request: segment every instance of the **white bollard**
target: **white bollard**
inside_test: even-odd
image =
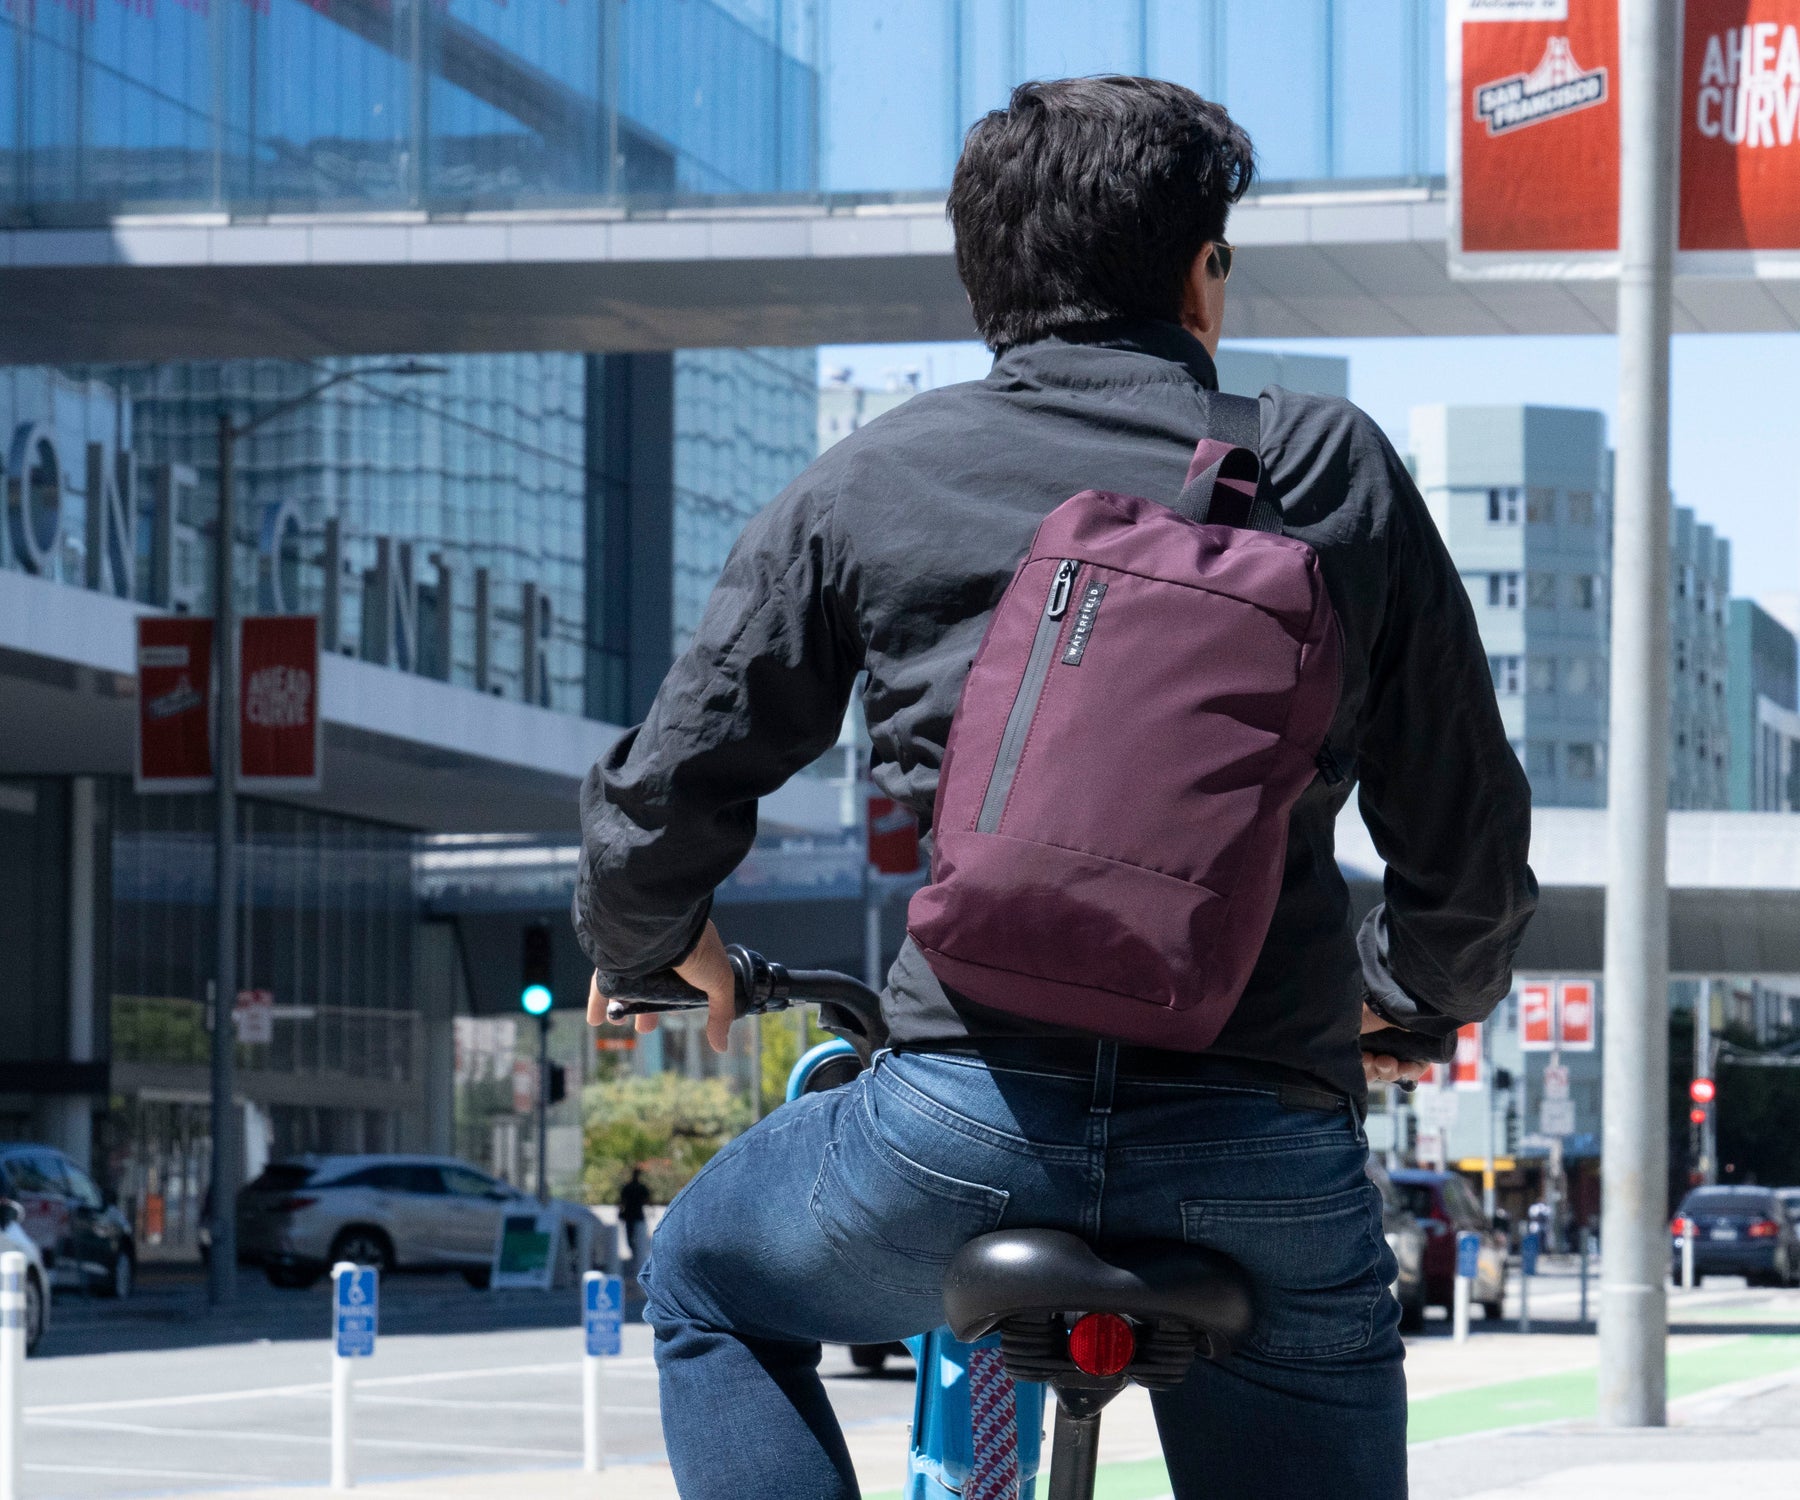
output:
[[[1471,1304],[1474,1284],[1479,1274],[1480,1237],[1472,1231],[1461,1231],[1456,1236],[1456,1274],[1453,1291],[1453,1337],[1457,1343],[1465,1342],[1468,1336]]]
[[[1695,1284],[1694,1243],[1696,1224],[1692,1218],[1684,1218],[1681,1239],[1681,1266],[1682,1288],[1686,1290],[1692,1290]]]
[[[591,1270],[584,1274],[582,1285],[582,1310],[584,1349],[582,1366],[583,1472],[598,1473],[605,1467],[601,1392],[602,1359],[620,1355],[624,1302],[623,1281],[617,1276]]]
[[[378,1331],[379,1277],[378,1269],[341,1261],[332,1267],[333,1334],[331,1400],[331,1489],[346,1492],[355,1484],[352,1468],[353,1424],[353,1360],[373,1356]]]
[[[0,1254],[0,1500],[18,1500],[22,1473],[22,1426],[23,1374],[26,1340],[26,1258],[22,1252],[10,1250]]]
[[[601,1358],[591,1354],[584,1354],[582,1372],[583,1400],[583,1471],[589,1473],[600,1473],[605,1465],[600,1391]]]
[[[334,1351],[332,1358],[331,1416],[331,1470],[330,1485],[333,1490],[349,1490],[354,1482],[351,1467],[352,1422],[353,1418],[351,1360]]]

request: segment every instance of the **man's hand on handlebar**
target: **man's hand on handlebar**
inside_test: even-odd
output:
[[[729,1031],[736,1014],[735,975],[716,927],[709,919],[700,938],[688,956],[672,966],[675,973],[689,984],[705,992],[708,998],[706,1032],[709,1044],[716,1053],[725,1053],[728,1048]],[[601,993],[597,976],[591,981],[587,1017],[589,1025],[598,1025],[606,1021],[609,998]],[[658,1018],[653,1014],[640,1014],[634,1018],[637,1032],[646,1033],[656,1028]]]
[[[1361,1055],[1366,1078],[1369,1083],[1415,1083],[1424,1073],[1429,1065],[1425,1062],[1404,1060],[1389,1055],[1365,1052]],[[1363,1034],[1386,1029],[1391,1023],[1379,1016],[1365,1004],[1363,1008],[1360,1030]]]

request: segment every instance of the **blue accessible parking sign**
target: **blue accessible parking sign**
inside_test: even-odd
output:
[[[1457,1236],[1456,1275],[1461,1278],[1472,1280],[1478,1275],[1481,1241],[1479,1234],[1471,1231],[1464,1231]]]
[[[344,1263],[333,1269],[335,1353],[342,1358],[370,1357],[374,1354],[378,1323],[378,1273],[376,1267],[352,1265]]]
[[[621,1327],[623,1319],[623,1284],[621,1278],[590,1270],[583,1277],[583,1320],[587,1354],[594,1357],[619,1355],[621,1351]]]

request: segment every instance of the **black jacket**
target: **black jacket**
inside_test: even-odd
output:
[[[626,735],[588,777],[581,800],[584,848],[574,907],[577,929],[605,987],[679,960],[697,939],[713,890],[745,856],[756,831],[756,802],[834,743],[859,670],[869,672],[865,701],[876,783],[929,823],[943,748],[964,679],[991,612],[1044,515],[1084,487],[1173,499],[1206,423],[1215,370],[1202,345],[1172,324],[1100,329],[1091,341],[1047,340],[1004,352],[986,379],[921,394],[838,443],[750,522],[730,557],[692,645],[668,674],[644,724]],[[1530,790],[1500,722],[1484,651],[1461,580],[1405,468],[1374,422],[1349,402],[1269,388],[1260,399],[1263,461],[1289,532],[1317,549],[1345,638],[1344,686],[1329,742],[1359,790],[1363,815],[1387,866],[1385,921],[1365,931],[1361,964],[1333,847],[1335,819],[1352,787],[1316,781],[1293,810],[1284,885],[1260,962],[1213,1051],[1301,1069],[1360,1096],[1359,1001],[1446,1043],[1458,1022],[1483,1019],[1510,990],[1512,956],[1536,899],[1527,859]],[[896,1046],[929,1047],[1033,1030],[944,991],[910,943],[894,967],[884,1005]]]

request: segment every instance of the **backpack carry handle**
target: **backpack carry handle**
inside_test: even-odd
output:
[[[1205,438],[1198,443],[1181,492],[1171,508],[1198,524],[1224,524],[1276,534],[1283,532],[1281,508],[1263,491],[1261,461],[1256,448],[1260,435],[1260,406],[1254,399],[1209,392],[1208,426],[1223,436]]]

